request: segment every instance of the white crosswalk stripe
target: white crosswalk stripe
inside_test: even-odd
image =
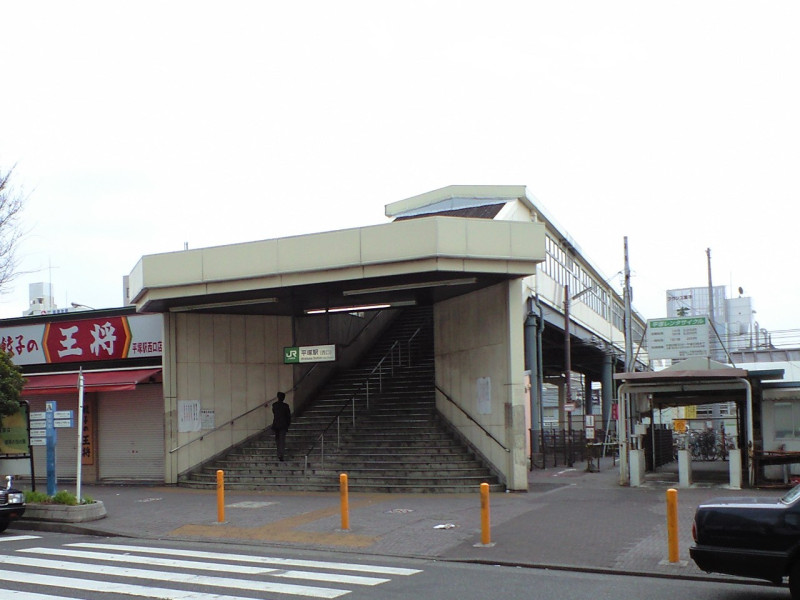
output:
[[[252,600],[270,594],[312,598],[332,599],[347,595],[355,586],[374,587],[392,580],[385,575],[406,576],[417,574],[420,570],[376,565],[338,562],[316,561],[170,548],[158,548],[121,544],[80,543],[57,548],[40,547],[22,548],[0,556],[0,582],[10,582],[2,597],[9,600],[66,600],[65,596],[43,594],[40,588],[35,592],[7,589],[22,582],[38,587],[174,600]],[[223,572],[226,576],[206,575],[214,572]],[[182,585],[193,589],[178,589]],[[200,591],[204,586],[211,591]]]
[[[18,541],[25,541],[29,540],[40,539],[41,536],[21,535],[17,535],[15,536],[0,536],[0,543],[6,544],[6,543]]]
[[[127,554],[116,554],[93,552],[84,552],[76,550],[43,548],[20,549],[20,552],[60,556],[71,558],[86,558],[110,562],[123,562],[131,564],[145,564],[153,566],[188,569],[194,570],[223,571],[227,573],[248,574],[270,574],[276,577],[301,579],[359,585],[377,585],[388,581],[390,579],[347,575],[319,573],[308,571],[287,571],[271,568],[256,567],[230,564],[155,558],[151,556],[138,556]]]
[[[91,543],[68,544],[73,547],[112,550],[153,554],[177,555],[194,558],[203,558],[213,560],[227,560],[263,564],[270,564],[284,566],[311,568],[320,568],[344,571],[354,571],[378,574],[406,576],[420,573],[420,570],[375,565],[305,560],[255,556],[245,556],[237,554],[187,550],[170,548],[165,549],[126,545]]]
[[[67,571],[128,578],[134,578],[236,589],[278,593],[319,598],[337,598],[348,591],[335,589],[291,584],[287,584],[220,577],[211,577],[186,573],[160,571],[61,561],[13,556],[0,556],[0,563],[7,565],[47,569],[63,572]]]
[[[3,597],[8,600],[75,600],[74,597],[57,596],[34,593],[24,591],[8,590],[4,590]]]

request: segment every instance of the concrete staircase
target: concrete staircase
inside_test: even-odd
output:
[[[440,419],[435,409],[432,309],[418,307],[406,310],[374,345],[357,367],[340,373],[330,381],[302,415],[295,417],[287,438],[286,461],[277,461],[273,435],[268,433],[232,449],[224,456],[180,477],[179,484],[186,487],[213,488],[216,484],[216,470],[225,471],[225,487],[229,489],[256,489],[310,491],[337,491],[340,473],[347,473],[349,490],[355,492],[384,492],[443,493],[476,492],[482,482],[489,483],[493,491],[505,489],[496,477],[451,431]],[[369,397],[366,391],[369,380]]]

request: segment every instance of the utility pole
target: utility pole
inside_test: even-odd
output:
[[[567,412],[568,426],[567,436],[568,458],[568,466],[573,467],[572,448],[572,409],[571,368],[571,350],[570,327],[570,316],[569,311],[570,299],[569,284],[564,285],[564,316],[565,322],[564,326],[565,340],[564,344],[565,348],[564,364],[566,392],[566,396],[565,403]]]
[[[715,346],[715,337],[714,333],[716,330],[714,315],[714,306],[713,289],[711,265],[711,251],[708,247],[706,251],[707,255],[708,287],[709,303],[709,321],[710,325],[709,334],[709,348],[710,358],[716,358]]]
[[[628,239],[625,235],[624,240],[624,299],[625,321],[624,326],[625,332],[625,371],[629,373],[634,371],[633,353],[632,319],[630,273],[628,250]],[[625,485],[628,481],[628,405],[626,397],[618,397],[618,421],[617,425],[620,454],[620,476],[619,481],[620,485]]]

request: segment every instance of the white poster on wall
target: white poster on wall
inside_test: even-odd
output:
[[[190,401],[178,401],[178,430],[180,433],[189,432],[199,432],[201,429],[201,406],[200,401],[196,400]]]
[[[200,413],[201,419],[201,426],[202,430],[210,430],[215,428],[215,411],[212,409],[201,409]]]
[[[477,383],[476,387],[477,393],[477,406],[479,414],[491,414],[491,381],[489,377],[482,377],[477,379]]]

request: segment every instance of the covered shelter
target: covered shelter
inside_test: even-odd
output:
[[[536,272],[536,266],[545,259],[545,229],[541,223],[433,216],[380,225],[142,257],[129,276],[129,295],[138,312],[161,313],[164,319],[164,392],[166,432],[166,482],[175,482],[179,474],[256,433],[264,421],[255,415],[278,390],[289,391],[287,398],[295,411],[314,395],[305,370],[284,361],[284,348],[318,344],[340,344],[345,337],[335,319],[348,318],[347,327],[368,329],[370,322],[357,316],[417,305],[433,307],[437,387],[461,404],[476,404],[478,382],[492,380],[486,397],[481,396],[480,425],[504,443],[498,448],[475,424],[463,423],[442,398],[436,401],[441,411],[497,470],[510,490],[527,490],[523,322],[525,318],[522,279]],[[231,428],[198,433],[181,424],[181,418],[192,401],[217,422],[232,423]]]
[[[731,454],[730,467],[730,485],[737,488],[744,474],[750,486],[755,485],[756,473],[754,453],[758,448],[760,435],[761,380],[781,378],[781,373],[774,371],[750,371],[705,358],[694,357],[675,364],[664,370],[653,372],[619,373],[614,378],[622,383],[618,389],[618,399],[631,409],[623,413],[631,415],[630,423],[619,423],[619,431],[625,433],[621,440],[621,452],[630,451],[630,473],[620,472],[620,482],[635,485],[643,477],[644,461],[635,454],[643,451],[639,439],[643,429],[635,424],[641,422],[642,415],[667,407],[688,406],[727,402],[734,402],[737,408],[737,437],[736,448],[740,452]],[[740,453],[742,449],[747,450],[742,458]]]

